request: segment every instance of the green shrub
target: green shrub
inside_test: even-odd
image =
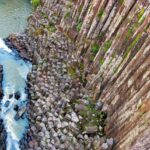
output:
[[[142,17],[145,11],[145,10],[146,9],[142,8],[139,13],[138,15],[138,19],[139,21]]]
[[[103,59],[105,58],[101,58],[100,61],[100,65],[103,65],[105,60]]]
[[[104,13],[104,10],[102,8],[98,13],[98,18],[101,19]]]
[[[99,50],[100,46],[96,43],[94,43],[91,48],[92,52],[96,55]]]
[[[65,13],[64,18],[67,19],[71,17],[71,15],[70,11],[69,11]]]
[[[80,32],[83,22],[82,21],[78,21],[77,26],[76,24],[76,29],[79,33]]]
[[[120,5],[122,5],[124,2],[124,0],[119,0]]]
[[[106,53],[111,46],[112,42],[113,41],[109,40],[105,42],[104,47],[104,53],[105,51]]]
[[[31,0],[31,4],[36,8],[38,5],[39,7],[40,1],[40,0]]]

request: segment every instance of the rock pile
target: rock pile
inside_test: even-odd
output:
[[[65,149],[74,150],[79,150],[92,149],[98,145],[100,140],[103,135],[104,120],[106,116],[104,112],[101,112],[102,108],[102,104],[92,104],[90,100],[90,93],[87,92],[80,81],[79,70],[75,70],[73,65],[77,61],[73,59],[72,53],[75,49],[71,42],[64,37],[61,32],[54,32],[49,38],[49,46],[45,51],[43,47],[44,56],[42,59],[38,59],[34,62],[32,72],[28,77],[29,81],[29,92],[31,98],[28,111],[31,124],[28,132],[20,143],[21,143],[21,149],[48,150],[54,150],[56,149],[61,150]]]

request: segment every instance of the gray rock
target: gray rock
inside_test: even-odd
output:
[[[18,120],[23,116],[26,111],[26,107],[22,107],[24,108],[19,109],[17,113],[16,114],[14,119],[17,121]]]
[[[85,132],[88,134],[94,134],[98,132],[98,130],[97,126],[90,126],[92,127],[87,127],[85,128]]]
[[[108,145],[110,150],[113,146],[114,144],[114,139],[112,138],[108,139],[107,138],[106,142]]]
[[[107,143],[103,143],[101,146],[102,150],[107,150],[109,147]]]
[[[79,123],[79,119],[75,112],[73,112],[72,111],[71,116],[72,121],[77,123],[78,121]]]
[[[102,101],[101,103],[100,101],[96,103],[95,108],[97,110],[101,110],[103,106]]]
[[[86,109],[85,105],[81,104],[76,104],[75,106],[75,110],[78,111],[85,111]]]

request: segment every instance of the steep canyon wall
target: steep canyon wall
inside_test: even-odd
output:
[[[93,101],[99,101],[103,102],[108,114],[105,130],[107,137],[114,137],[116,145],[115,143],[114,149],[121,150],[127,150],[131,149],[138,150],[143,150],[150,147],[150,91],[149,93],[150,85],[150,27],[149,29],[150,21],[150,2],[147,0],[74,0],[42,0],[41,4],[33,15],[30,16],[28,20],[29,24],[27,31],[28,38],[28,42],[34,49],[34,61],[39,61],[40,59],[44,59],[44,55],[47,54],[46,49],[48,45],[48,36],[57,29],[65,34],[69,39],[75,43],[76,49],[73,53],[76,58],[80,58],[84,65],[84,69],[83,73],[86,81],[85,87],[93,94]]]

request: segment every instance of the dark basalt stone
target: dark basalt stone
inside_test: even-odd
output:
[[[15,99],[19,100],[21,96],[21,94],[18,90],[15,94]]]
[[[4,128],[3,121],[4,120],[0,119],[0,150],[6,150],[6,132]]]
[[[14,119],[17,121],[21,118],[22,118],[24,114],[26,111],[26,107],[22,107],[24,108],[20,108],[17,112],[17,114],[16,114]]]
[[[15,105],[14,108],[15,111],[18,111],[19,110],[19,106],[17,105]]]
[[[11,102],[7,100],[4,105],[6,107],[8,107],[10,103]]]
[[[10,100],[13,96],[13,94],[10,94],[9,97]]]

